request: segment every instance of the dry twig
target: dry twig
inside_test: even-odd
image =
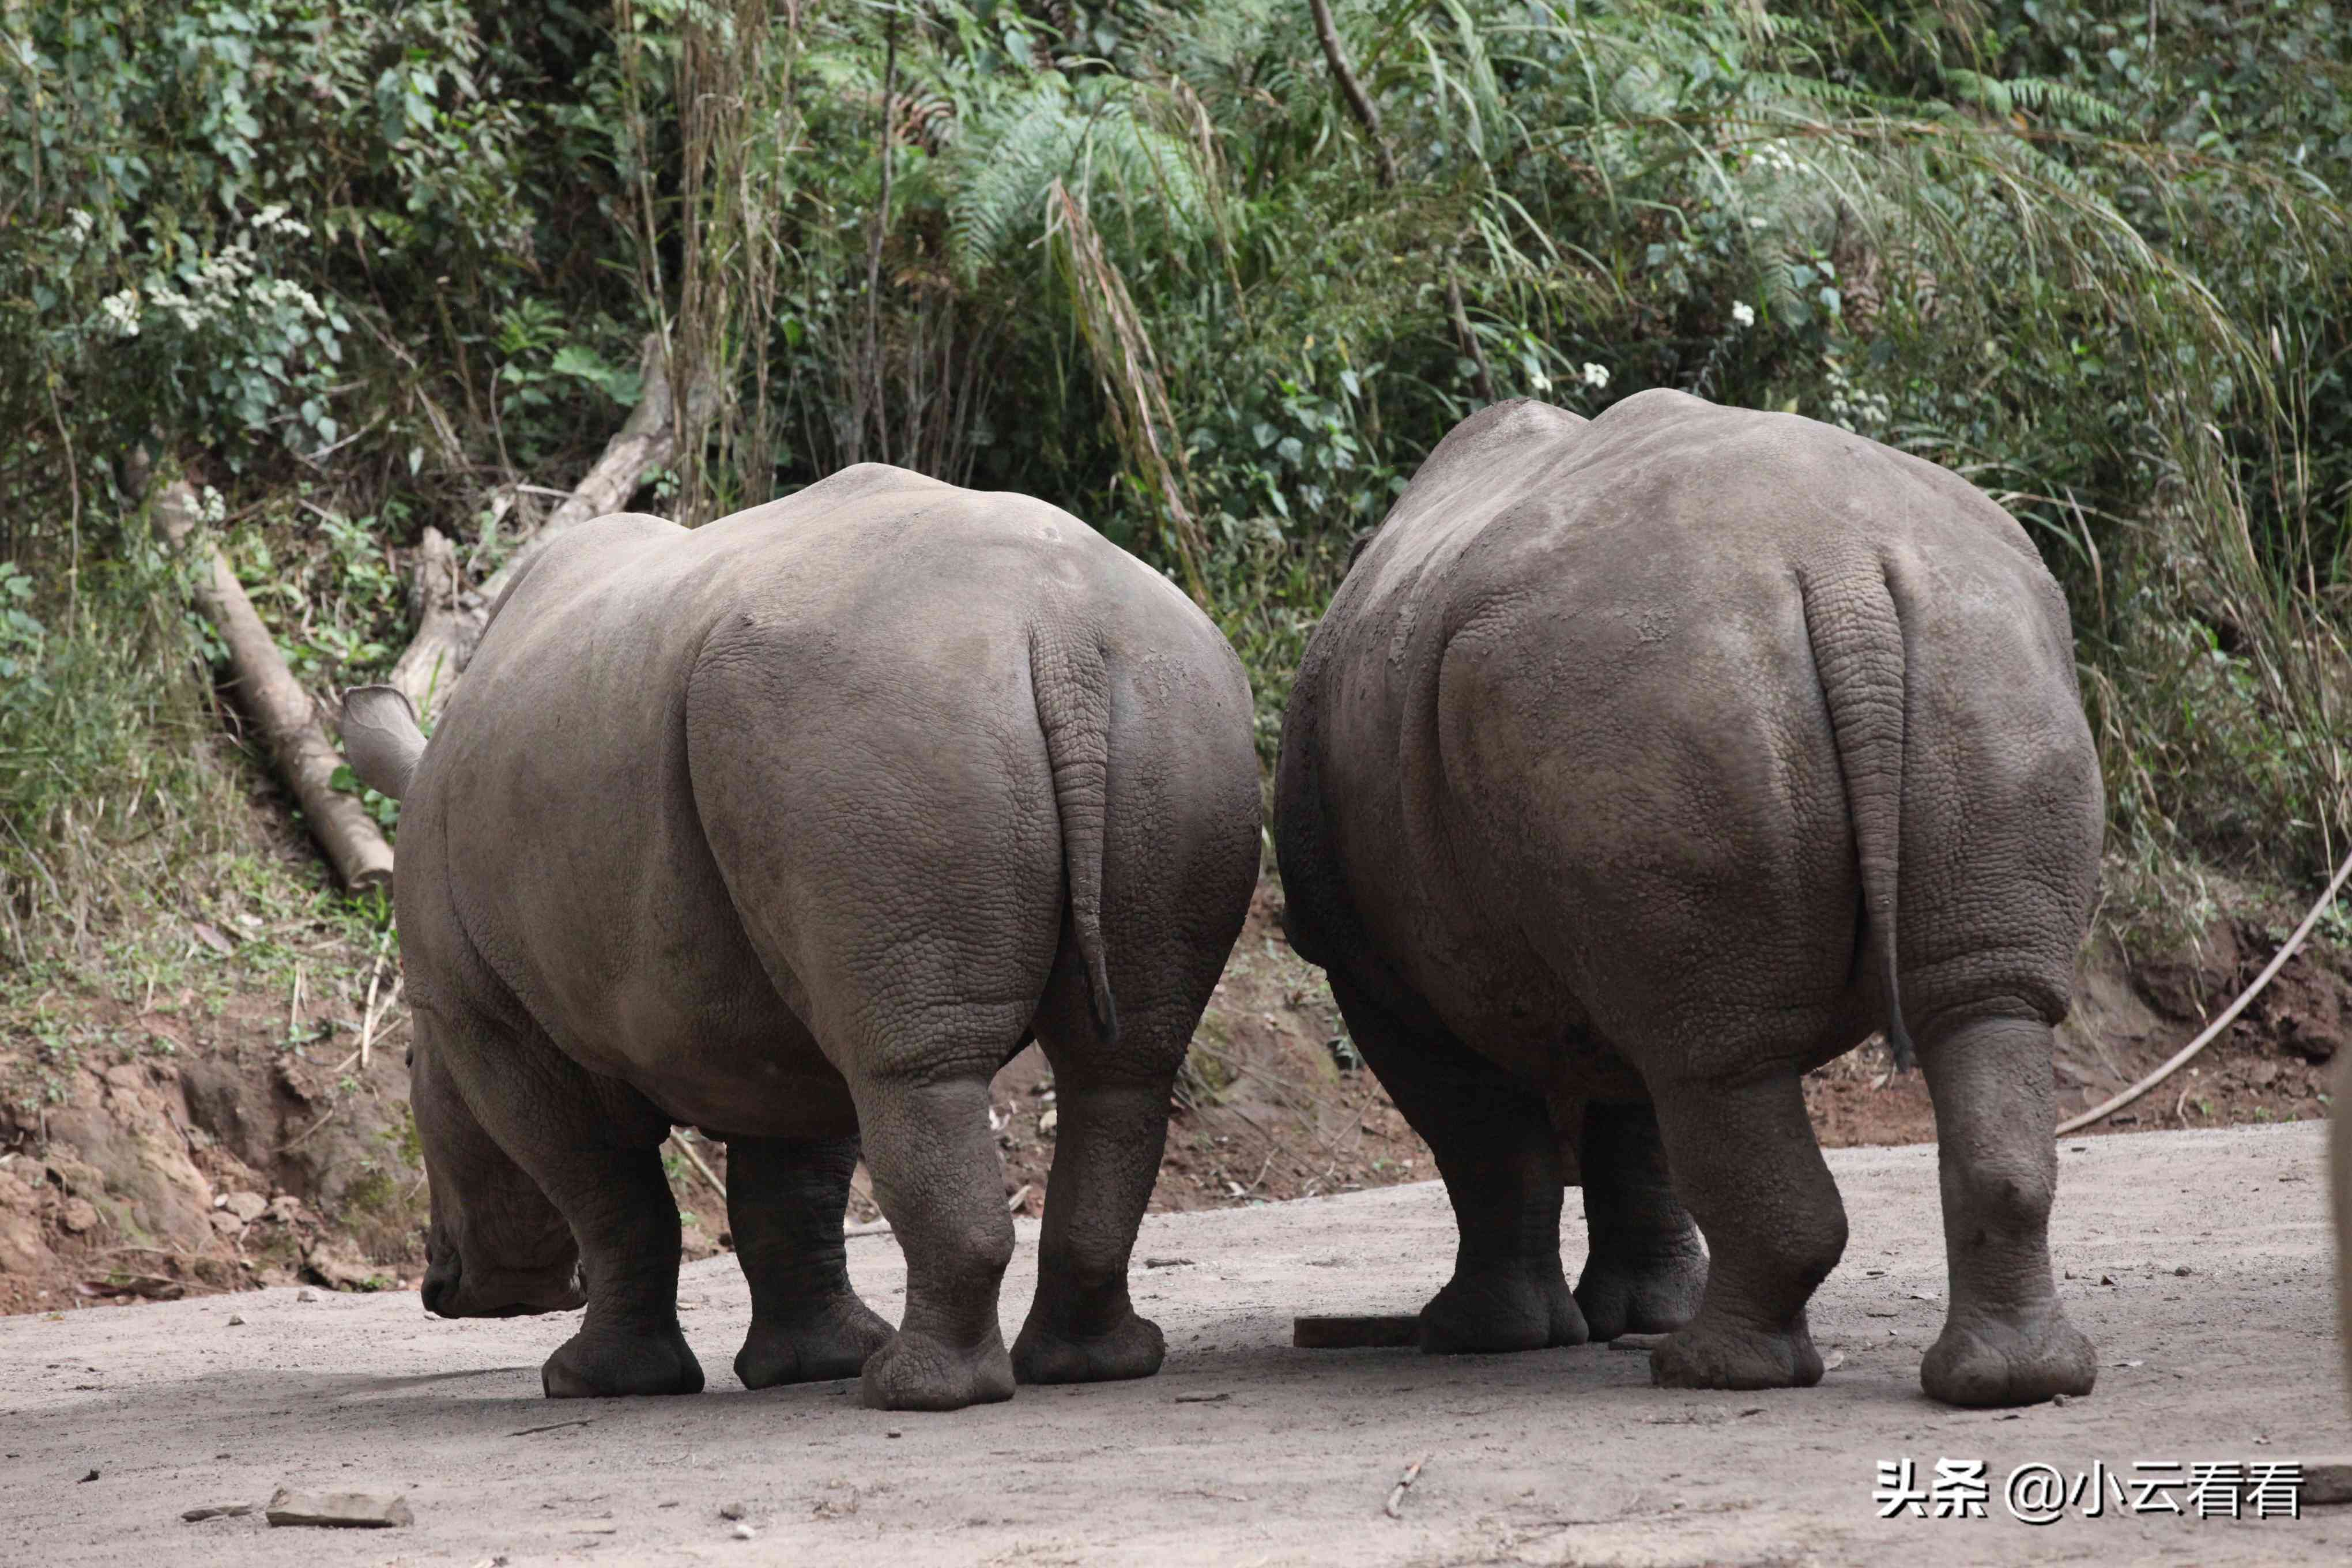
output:
[[[1383,1508],[1384,1514],[1391,1519],[1401,1519],[1401,1508],[1406,1493],[1417,1480],[1427,1460],[1428,1455],[1408,1465],[1392,1489]]]

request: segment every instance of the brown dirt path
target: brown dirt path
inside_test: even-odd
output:
[[[1444,1278],[1453,1246],[1442,1190],[1425,1183],[1299,1203],[1150,1216],[1139,1250],[1138,1297],[1170,1331],[1167,1371],[1139,1384],[1024,1391],[1012,1404],[939,1417],[868,1412],[841,1383],[746,1394],[726,1371],[749,1314],[741,1279],[723,1257],[688,1267],[684,1322],[712,1383],[698,1398],[559,1404],[539,1398],[536,1367],[567,1321],[432,1322],[409,1295],[258,1294],[0,1321],[0,1561],[11,1563],[1906,1563],[1906,1567],[2063,1559],[2284,1563],[2352,1562],[2352,1508],[2313,1510],[2301,1521],[2110,1516],[2032,1529],[2007,1517],[1996,1489],[1988,1519],[1877,1521],[1872,1495],[1879,1459],[1983,1458],[1997,1485],[2016,1465],[2273,1460],[2352,1449],[2335,1338],[2317,1128],[2131,1134],[2063,1142],[2055,1246],[2069,1308],[2101,1349],[2101,1388],[2089,1399],[2016,1413],[1952,1412],[1925,1402],[1916,1378],[1946,1290],[1932,1147],[1832,1151],[1853,1234],[1844,1262],[1815,1300],[1816,1337],[1844,1360],[1815,1391],[1738,1394],[1654,1390],[1642,1356],[1602,1347],[1438,1362],[1406,1352],[1304,1352],[1287,1347],[1294,1312],[1410,1310]],[[280,1485],[405,1491],[415,1526],[372,1534],[267,1528],[257,1517],[182,1524],[183,1509],[261,1500]],[[903,1260],[887,1237],[853,1241],[853,1273],[886,1316],[902,1300]],[[1024,1220],[1003,1314],[1017,1328],[1032,1282],[1035,1227]],[[1429,1458],[1394,1521],[1381,1508],[1406,1463]],[[740,1542],[717,1510],[739,1501],[757,1536]]]

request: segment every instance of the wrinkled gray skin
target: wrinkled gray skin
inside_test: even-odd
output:
[[[1310,644],[1286,716],[1277,789],[1276,837],[1297,950],[1326,967],[1358,1046],[1438,1158],[1461,1227],[1455,1276],[1423,1314],[1428,1350],[1510,1350],[1673,1328],[1652,1362],[1662,1384],[1738,1388],[1812,1384],[1822,1374],[1804,1306],[1845,1245],[1844,1212],[1810,1128],[1799,1079],[1886,1024],[1907,1025],[1937,1113],[1951,1307],[1922,1373],[1927,1393],[1958,1405],[2015,1405],[2091,1389],[2095,1357],[2055,1299],[2045,1239],[2054,1179],[2051,1027],[2067,1010],[2073,959],[2095,895],[2103,804],[2063,599],[2017,523],[1952,474],[1830,426],[1652,391],[1591,421],[1528,401],[1483,410],[1440,445],[1351,572]],[[1593,1246],[1573,1294],[1558,1257],[1561,1184],[1581,1181]]]
[[[1213,625],[1165,580],[1053,506],[869,465],[696,531],[628,513],[589,523],[537,559],[505,599],[427,748],[396,694],[367,688],[347,702],[346,741],[360,777],[404,799],[396,908],[415,1029],[414,1100],[432,1188],[425,1305],[450,1317],[556,1310],[587,1301],[582,1329],[543,1368],[551,1396],[694,1392],[703,1378],[675,1317],[680,1226],[657,1151],[674,1123],[695,1126],[729,1145],[729,1215],[754,1314],[736,1370],[750,1387],[862,1373],[869,1405],[942,1410],[1011,1396],[1014,1384],[1146,1376],[1160,1364],[1162,1335],[1129,1305],[1128,1257],[1160,1160],[1171,1079],[1244,917],[1258,860],[1258,791],[1246,678]],[[1061,1114],[1033,1310],[1010,1353],[999,1336],[996,1291],[1014,1243],[988,1109],[992,1074],[1034,1037],[1055,1070]],[[841,1230],[861,1132],[877,1196],[908,1257],[907,1313],[896,1333],[851,1293]]]

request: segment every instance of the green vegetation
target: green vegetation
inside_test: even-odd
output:
[[[1589,414],[1652,385],[1832,419],[1962,471],[2025,521],[2072,597],[2121,865],[2307,882],[2351,830],[2352,600],[2352,13],[2274,0],[1368,0],[1338,5],[1339,37],[1382,121],[1380,148],[1337,93],[1304,0],[921,0],[822,6],[687,0],[494,5],[476,0],[0,0],[0,954],[33,966],[197,879],[215,896],[251,824],[177,559],[121,489],[121,456],[152,441],[201,482],[210,521],[298,672],[319,689],[382,674],[409,636],[399,552],[437,526],[479,579],[509,543],[516,484],[567,489],[637,396],[640,340],[658,333],[675,385],[718,385],[712,415],[642,502],[695,521],[871,458],[1055,500],[1153,562],[1209,605],[1251,665],[1269,755],[1290,669],[1350,550],[1445,428],[1488,396],[1536,395]]]

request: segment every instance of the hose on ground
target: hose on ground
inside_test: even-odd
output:
[[[2151,1073],[2103,1103],[2058,1125],[2055,1135],[2063,1136],[2095,1123],[2141,1097],[2193,1058],[2236,1019],[2297,952],[2352,876],[2352,856],[2347,856],[2326,889],[2294,931],[2252,984],[2193,1040]],[[2350,1113],[2343,1105],[2330,1108],[2336,1116]]]

